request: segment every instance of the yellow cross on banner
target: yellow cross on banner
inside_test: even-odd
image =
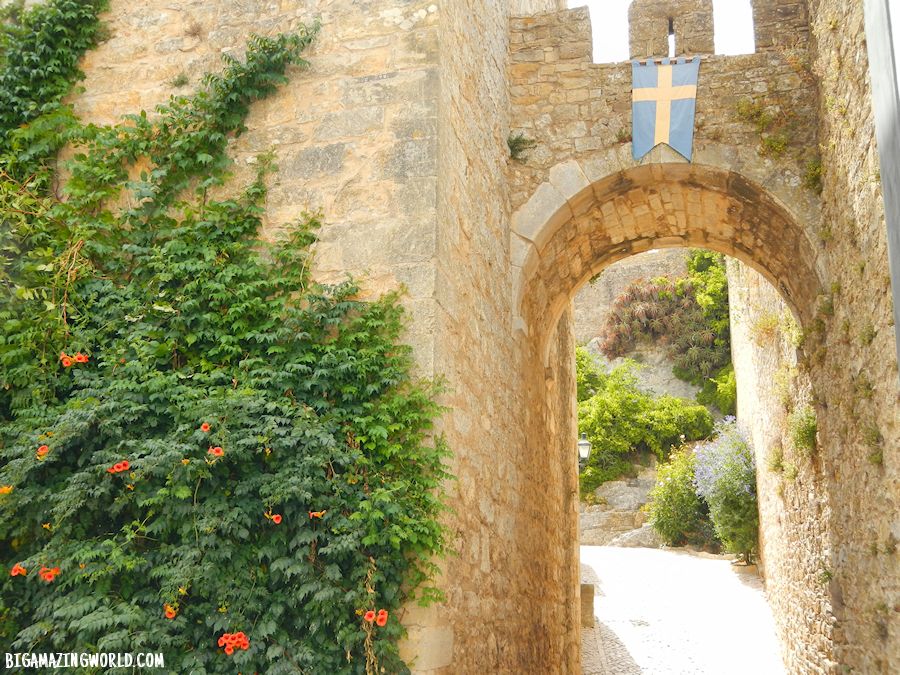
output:
[[[658,83],[656,87],[637,88],[633,90],[633,98],[634,102],[651,101],[656,102],[656,117],[654,145],[661,143],[669,143],[671,122],[672,102],[676,100],[697,98],[697,85],[673,86],[673,65],[659,65],[657,69],[658,75]]]

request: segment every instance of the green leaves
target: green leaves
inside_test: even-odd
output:
[[[629,285],[615,301],[601,335],[603,353],[610,358],[625,356],[639,341],[648,340],[666,346],[676,376],[699,386],[730,362],[730,327],[727,279],[723,255],[700,249],[691,249],[687,257],[688,276],[675,279],[664,277],[648,281],[638,280]]]
[[[366,640],[356,610],[376,605],[393,611],[417,592],[432,600],[433,558],[444,550],[445,532],[439,522],[447,451],[440,439],[430,439],[437,386],[412,379],[410,349],[397,344],[405,321],[396,296],[363,303],[352,281],[324,288],[310,280],[310,249],[319,220],[301,217],[284,240],[270,245],[257,240],[272,157],[260,157],[257,179],[241,190],[227,189],[227,139],[241,132],[250,104],[273,91],[315,35],[315,27],[290,35],[251,39],[243,62],[228,57],[223,73],[206,77],[204,89],[111,127],[83,126],[54,99],[64,80],[21,94],[37,105],[29,119],[0,117],[0,201],[0,482],[12,490],[0,496],[0,556],[5,564],[21,563],[31,572],[25,577],[0,575],[0,642],[25,649],[66,650],[165,651],[169,668],[178,672],[363,672]],[[52,0],[22,21],[26,30],[64,36],[72,50],[96,38],[98,1]],[[407,672],[395,645],[403,631],[394,619],[376,634],[373,648],[386,672]],[[56,181],[45,159],[65,142],[77,146],[62,199],[49,189]],[[0,82],[22,77],[15,64],[29,62],[25,51],[43,43],[36,36],[8,45]],[[228,659],[215,646],[218,634],[239,629],[250,635],[251,647]],[[46,584],[30,571],[59,565],[62,574]],[[87,354],[88,362],[64,366],[60,352]],[[129,169],[140,160],[150,164],[139,180],[129,180]],[[207,188],[222,184],[223,199],[209,199]],[[175,619],[163,618],[163,603],[178,607]],[[77,63],[75,51],[59,56],[59,64]],[[76,70],[55,69],[70,84]],[[40,444],[51,447],[45,459],[35,457]],[[126,459],[128,470],[108,471]]]
[[[598,389],[591,388],[592,394],[578,403],[579,433],[586,433],[594,449],[587,465],[580,478],[581,494],[587,495],[593,492],[601,483],[615,479],[629,471],[629,462],[637,461],[640,452],[652,452],[661,462],[667,458],[672,446],[680,444],[682,435],[688,440],[704,439],[713,429],[712,417],[706,407],[669,396],[655,397],[640,390],[634,371],[634,362],[627,362],[606,374],[599,373],[590,354],[585,351],[580,357],[576,355],[576,378],[579,383],[590,379]]]

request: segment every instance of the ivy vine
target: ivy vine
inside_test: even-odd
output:
[[[310,279],[310,251],[319,219],[303,215],[283,241],[268,245],[257,240],[272,157],[261,156],[256,180],[237,191],[228,184],[227,142],[242,132],[249,107],[284,82],[318,28],[249,41],[244,60],[226,57],[223,72],[206,77],[202,89],[110,126],[84,125],[60,101],[78,79],[77,59],[99,39],[101,0],[49,0],[6,25],[0,53],[0,356],[0,556],[11,573],[0,576],[0,641],[6,652],[162,651],[172,672],[358,673],[408,671],[396,648],[403,631],[396,612],[415,595],[427,603],[439,594],[430,584],[447,535],[437,520],[443,510],[446,447],[431,435],[438,384],[413,378],[410,348],[398,344],[405,318],[395,295],[363,303],[353,281],[322,287]],[[76,150],[61,188],[54,173],[57,150],[66,144]]]

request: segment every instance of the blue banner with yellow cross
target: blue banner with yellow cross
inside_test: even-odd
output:
[[[633,61],[633,123],[632,134],[634,159],[639,160],[660,143],[666,143],[690,161],[692,157],[692,148],[700,58],[696,57],[689,60],[682,58],[675,60],[663,59],[658,63],[652,59],[644,63]]]

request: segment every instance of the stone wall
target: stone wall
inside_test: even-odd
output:
[[[762,276],[737,261],[728,260],[728,271],[731,317],[732,354],[738,385],[738,421],[749,434],[756,457],[760,523],[760,568],[766,580],[767,596],[775,618],[787,672],[830,672],[837,666],[832,645],[836,624],[831,592],[833,567],[829,527],[830,501],[821,486],[821,469],[791,443],[788,420],[790,411],[811,403],[810,379],[798,370],[797,344],[801,334],[792,314],[776,290]]]
[[[820,310],[821,322],[814,326],[807,352],[819,422],[821,450],[817,463],[822,468],[817,493],[828,496],[833,579],[832,602],[838,622],[835,634],[835,660],[859,673],[888,673],[900,662],[900,563],[897,548],[900,534],[900,395],[886,245],[886,234],[878,159],[876,153],[862,3],[836,0],[817,0],[809,3],[811,33],[813,37],[812,66],[821,90],[819,116],[823,175],[823,221],[820,236],[828,256],[830,296]]]
[[[598,335],[605,325],[609,311],[615,299],[633,282],[640,279],[650,279],[662,276],[678,277],[686,275],[685,251],[680,249],[665,249],[657,251],[649,251],[621,261],[607,268],[594,280],[582,287],[575,296],[574,305],[575,339],[580,344],[586,343]]]
[[[629,153],[630,78],[627,65],[591,65],[586,11],[574,10],[513,20],[511,42],[512,127],[538,142],[524,162],[511,165],[513,299],[523,340],[536,345],[551,369],[553,334],[545,329],[548,319],[564,313],[574,289],[615,261],[646,249],[679,245],[704,246],[735,256],[762,274],[799,320],[806,338],[782,395],[773,373],[791,360],[779,337],[770,345],[743,346],[737,360],[746,375],[739,394],[744,417],[752,416],[762,461],[785,438],[783,397],[791,410],[808,400],[818,416],[817,450],[807,458],[783,447],[793,478],[762,476],[763,557],[791,672],[887,673],[900,659],[898,652],[898,467],[900,411],[879,177],[872,127],[861,5],[827,0],[805,4],[784,0],[756,1],[758,54],[704,59],[701,69],[694,164],[683,169],[674,153],[658,148],[636,166]],[[784,150],[763,143],[753,120],[762,112],[775,119],[762,137],[781,127],[791,139]],[[759,279],[746,275],[749,302],[761,292]],[[815,195],[819,153],[824,176],[821,200]],[[748,310],[749,324],[762,336],[766,325]],[[746,210],[772,199],[773,209],[755,215]],[[751,115],[736,114],[740,100],[752,101]]]
[[[192,89],[201,74],[218,67],[221,53],[239,55],[250,33],[273,34],[319,17],[323,28],[309,56],[309,70],[292,69],[289,82],[271,98],[253,106],[246,133],[232,144],[237,181],[250,177],[254,154],[274,147],[280,169],[271,180],[265,235],[274,236],[305,210],[322,209],[324,224],[317,247],[315,277],[330,282],[350,273],[362,278],[366,294],[405,286],[410,319],[407,335],[422,375],[441,373],[447,380],[445,403],[453,408],[441,428],[455,454],[451,465],[459,480],[451,484],[453,553],[443,567],[447,605],[426,609],[410,606],[402,617],[410,632],[402,652],[418,673],[545,672],[564,662],[571,673],[578,671],[577,568],[574,506],[560,515],[556,499],[575,482],[544,450],[535,462],[523,455],[525,429],[514,413],[523,409],[523,390],[509,372],[526,359],[511,340],[509,296],[495,289],[509,287],[508,218],[505,177],[508,98],[507,77],[508,4],[454,1],[376,0],[364,5],[311,0],[301,3],[149,0],[139,5],[113,0],[105,19],[112,36],[84,59],[85,91],[72,99],[79,114],[92,122],[109,122]],[[516,0],[517,11],[542,11],[558,7],[556,0]],[[546,548],[531,533],[546,529],[551,511],[559,522]],[[537,496],[531,488],[555,471],[557,483]],[[172,84],[182,72],[190,79],[184,88]],[[532,583],[539,576],[553,583]]]
[[[405,284],[413,319],[410,338],[423,373],[433,372],[434,281],[426,271],[435,254],[437,161],[438,53],[437,6],[428,2],[399,3],[385,0],[370,3],[365,14],[352,6],[312,0],[290,6],[261,0],[242,2],[186,0],[176,3],[157,0],[135,3],[113,0],[104,20],[111,36],[83,60],[85,92],[73,98],[77,113],[92,122],[114,122],[123,114],[149,110],[172,95],[191,92],[204,72],[220,68],[222,54],[240,55],[251,32],[269,36],[320,16],[323,30],[309,56],[310,70],[292,69],[289,82],[272,97],[254,106],[247,122],[248,131],[233,144],[237,181],[250,179],[254,154],[274,148],[279,166],[266,205],[268,235],[273,235],[306,210],[322,209],[328,226],[322,229],[316,264],[319,279],[340,279],[348,272],[366,276],[373,292]],[[188,77],[188,85],[176,88],[172,82],[182,73]]]
[[[432,609],[430,635],[416,634],[419,670],[446,673],[579,672],[577,546],[574,502],[564,509],[559,495],[574,494],[575,450],[564,465],[556,447],[528,444],[529,427],[520,414],[540,415],[540,407],[528,412],[526,392],[527,357],[512,340],[510,299],[503,291],[510,283],[508,239],[509,217],[506,181],[509,98],[506,77],[509,17],[503,3],[483,3],[474,0],[442,3],[439,127],[438,245],[436,263],[436,361],[449,386],[445,402],[452,411],[441,426],[454,453],[453,520],[455,556],[446,562],[447,606]],[[558,382],[560,402],[573,418],[574,383],[564,379]],[[557,3],[538,0],[527,4],[519,1],[520,11],[544,11]],[[571,334],[561,331],[561,354],[572,354]],[[545,389],[543,368],[533,386]],[[428,640],[437,640],[436,653]],[[574,426],[565,431],[574,437]]]
[[[630,58],[644,59],[651,57],[664,57],[669,55],[669,30],[674,37],[675,56],[714,53],[713,32],[713,0],[634,0],[629,7]]]

